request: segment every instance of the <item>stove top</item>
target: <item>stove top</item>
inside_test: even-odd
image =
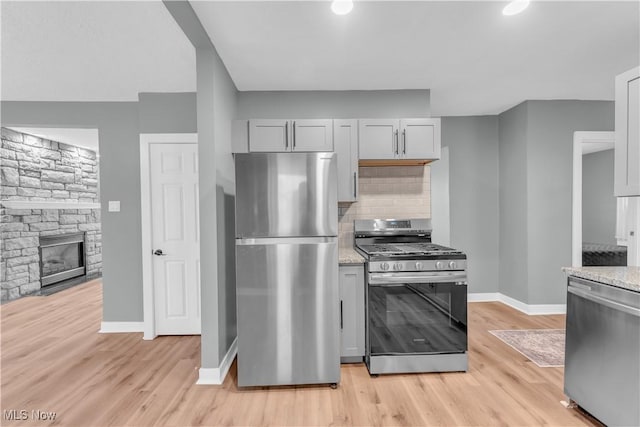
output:
[[[383,255],[385,256],[416,255],[420,256],[437,255],[447,255],[460,254],[463,252],[451,248],[427,242],[395,243],[390,243],[364,244],[357,245],[362,251],[371,256]]]
[[[466,260],[466,255],[461,251],[448,247],[436,244],[431,242],[431,223],[429,219],[383,219],[355,220],[354,225],[355,247],[368,261],[378,262],[393,261],[399,268],[410,261],[421,261],[430,260],[436,265],[436,261],[448,261],[444,262],[437,262],[438,265],[448,265],[451,260]],[[418,263],[424,267],[431,264]]]

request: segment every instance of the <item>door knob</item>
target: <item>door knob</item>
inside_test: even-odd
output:
[[[153,254],[159,256],[165,256],[165,255],[162,250],[163,249],[158,249],[154,251]]]

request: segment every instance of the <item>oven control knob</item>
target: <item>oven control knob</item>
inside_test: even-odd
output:
[[[402,265],[401,263],[398,263],[394,264],[394,270],[399,271],[403,270],[402,269]]]
[[[435,265],[437,270],[443,269],[444,267],[444,266],[443,262],[439,261],[437,261]]]
[[[380,268],[385,271],[389,269],[389,264],[385,262],[383,262],[382,264],[381,262]]]
[[[422,269],[422,263],[420,262],[416,262],[415,264],[415,268],[418,272],[419,271]]]
[[[450,261],[448,265],[450,269],[456,269],[457,267],[457,265],[455,261]]]

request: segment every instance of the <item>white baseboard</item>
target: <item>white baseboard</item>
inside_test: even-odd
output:
[[[497,301],[509,306],[528,315],[541,315],[562,314],[566,314],[566,304],[527,304],[501,293],[472,293],[468,295],[468,302],[488,302]]]
[[[527,304],[503,294],[500,294],[500,298],[499,301],[528,315],[541,315],[562,314],[566,314],[566,304]]]
[[[499,293],[469,293],[468,296],[468,302],[488,302],[499,301]]]
[[[528,315],[541,315],[562,314],[566,314],[566,304],[534,304],[529,306],[529,310]]]
[[[144,322],[115,322],[103,321],[100,328],[99,333],[128,333],[143,332],[144,328]]]
[[[199,378],[196,383],[200,385],[221,385],[224,381],[231,365],[237,353],[237,336],[225,356],[221,362],[219,368],[199,368]]]

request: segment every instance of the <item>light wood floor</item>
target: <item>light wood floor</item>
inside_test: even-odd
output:
[[[6,410],[35,410],[56,412],[55,422],[0,420],[1,425],[37,426],[51,424],[72,426],[147,425],[274,425],[350,425],[367,426],[388,425],[515,426],[548,425],[569,426],[598,425],[595,421],[573,409],[561,406],[563,368],[540,368],[487,332],[494,329],[564,328],[564,316],[527,316],[499,303],[469,303],[469,355],[470,369],[468,373],[389,375],[371,378],[363,364],[342,365],[342,381],[336,391],[324,386],[238,390],[236,384],[235,363],[222,386],[196,386],[200,354],[199,337],[161,337],[151,341],[142,341],[142,334],[99,334],[102,294],[100,281],[94,281],[47,297],[27,297],[1,306],[1,404],[4,416]]]

